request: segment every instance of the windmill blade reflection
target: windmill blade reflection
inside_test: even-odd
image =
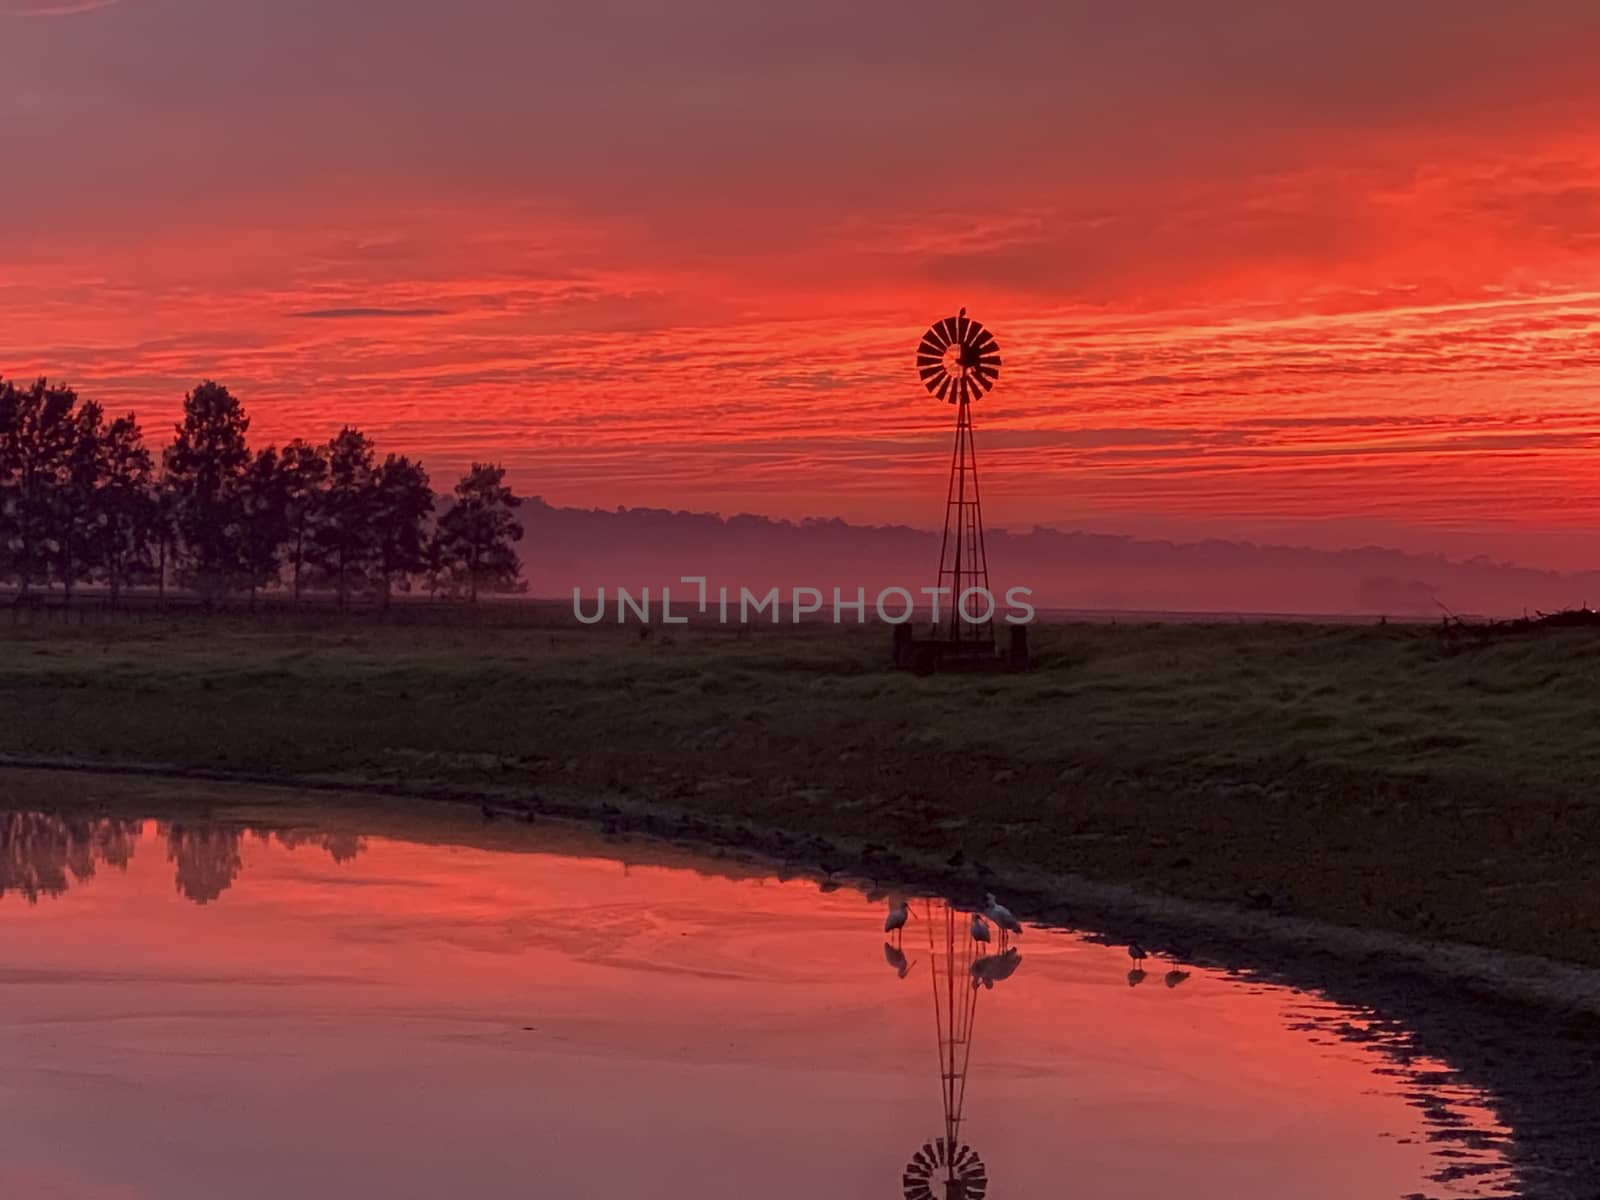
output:
[[[916,914],[927,928],[929,969],[934,1006],[944,1133],[927,1141],[908,1161],[902,1177],[905,1200],[983,1200],[988,1191],[987,1169],[978,1153],[962,1141],[968,1076],[971,1060],[978,995],[1012,976],[1020,966],[1021,954],[1014,948],[988,953],[992,933],[983,913],[959,909],[944,901],[926,901]],[[885,943],[885,959],[898,970],[904,958],[892,943]]]

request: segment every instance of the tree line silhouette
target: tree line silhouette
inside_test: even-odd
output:
[[[522,502],[505,483],[503,466],[474,463],[439,510],[423,463],[393,452],[383,457],[360,430],[347,426],[325,444],[298,440],[253,451],[246,440],[251,418],[227,388],[208,380],[187,395],[170,444],[153,453],[134,413],[110,419],[100,404],[41,377],[25,387],[0,378],[0,580],[14,586],[19,601],[59,586],[68,605],[80,584],[103,585],[114,607],[131,588],[188,587],[209,604],[237,595],[284,587],[297,603],[308,588],[333,591],[342,607],[357,595],[389,599],[419,583],[431,595],[477,599],[481,592],[522,590],[516,546],[524,532],[514,513]]]
[[[82,885],[93,879],[100,864],[127,872],[144,829],[144,820],[109,817],[69,817],[30,811],[0,811],[0,901],[10,892],[32,904],[65,894],[74,883]],[[172,822],[159,824],[156,835],[165,842],[167,861],[175,866],[175,889],[192,902],[203,905],[219,899],[237,879],[243,868],[242,845],[248,835],[265,844],[275,842],[291,852],[304,844],[322,848],[339,865],[351,861],[366,849],[365,839],[348,834]]]

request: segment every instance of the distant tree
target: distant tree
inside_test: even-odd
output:
[[[272,585],[279,580],[282,554],[289,535],[286,511],[286,479],[276,447],[268,447],[254,456],[241,481],[241,518],[240,561],[253,609],[258,589]]]
[[[303,569],[308,560],[309,540],[313,533],[317,517],[323,505],[329,464],[322,448],[297,439],[284,446],[279,463],[283,479],[284,513],[287,536],[287,557],[290,565],[293,600],[298,605],[301,596]]]
[[[395,583],[427,570],[428,562],[428,520],[434,510],[434,499],[427,474],[421,463],[412,461],[406,457],[390,454],[374,474],[373,529],[377,570],[381,578],[384,606],[389,605]]]
[[[441,594],[453,595],[455,590],[449,557],[445,547],[445,536],[437,522],[425,543],[421,573],[430,599],[437,599]]]
[[[504,467],[475,463],[454,489],[454,502],[439,520],[440,550],[443,567],[458,585],[464,586],[470,600],[475,603],[481,590],[513,590],[519,581],[520,563],[513,545],[523,537],[523,529],[513,514],[522,502],[504,482]]]
[[[7,575],[16,580],[20,594],[26,595],[35,582],[47,582],[54,551],[51,535],[57,494],[76,433],[74,418],[78,395],[68,387],[53,387],[42,377],[25,389],[8,386],[0,394],[0,509],[0,541]]]
[[[110,422],[101,439],[100,465],[102,473],[95,496],[94,541],[91,548],[92,558],[108,588],[113,609],[118,605],[124,588],[151,569],[153,553],[159,537],[159,504],[150,451],[144,444],[136,417],[131,413]]]
[[[0,579],[11,575],[17,531],[14,511],[16,466],[11,449],[21,405],[21,397],[15,383],[0,376]]]
[[[71,416],[62,459],[50,500],[50,538],[54,552],[55,577],[63,586],[65,602],[69,607],[76,583],[88,578],[92,567],[101,517],[97,494],[105,473],[103,411],[97,402],[85,401]]]
[[[208,380],[185,397],[183,420],[176,427],[176,437],[165,453],[166,482],[170,491],[177,541],[185,571],[199,593],[210,603],[222,597],[243,573],[242,550],[243,479],[252,460],[245,440],[250,421],[239,401],[224,387]]]
[[[156,575],[158,604],[164,604],[169,572],[176,558],[178,501],[176,488],[164,470],[154,483],[155,516]]]
[[[323,578],[334,585],[340,607],[346,606],[350,589],[361,585],[374,563],[376,547],[375,528],[374,447],[361,431],[347,426],[326,446],[327,478],[315,516],[310,543],[310,558]]]

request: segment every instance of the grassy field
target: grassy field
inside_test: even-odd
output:
[[[994,867],[1034,865],[1196,897],[1600,963],[1600,801],[1590,784],[1600,763],[1600,634],[1575,629],[1452,647],[1430,628],[1274,625],[1077,625],[1035,630],[1040,669],[1022,676],[915,677],[884,670],[884,631],[682,632],[670,643],[635,631],[385,625],[372,621],[226,620],[0,631],[0,753],[233,770],[291,778],[318,773],[457,791],[486,787],[625,796],[753,826],[873,841],[895,849],[956,850]]]

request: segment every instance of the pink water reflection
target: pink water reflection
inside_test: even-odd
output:
[[[562,833],[550,852],[477,849],[384,837],[234,838],[190,827],[215,861],[189,864],[189,896],[171,828],[149,820],[131,828],[131,851],[29,904],[15,889],[0,902],[0,1196],[22,1200],[146,1200],[489,1196],[768,1198],[897,1197],[907,1156],[942,1129],[938,1063],[926,961],[899,980],[883,961],[880,904],[739,868],[649,849],[629,853],[663,862],[620,864],[615,847]],[[1145,986],[1129,989],[1124,951],[1031,928],[1022,939],[1023,969],[980,1000],[963,1132],[987,1162],[991,1196],[1328,1198],[1471,1194],[1497,1177],[1434,1184],[1427,1123],[1376,1049],[1335,1042],[1302,1025],[1343,1015],[1314,999],[1197,970],[1180,988],[1163,988],[1157,961]],[[1446,1097],[1471,1123],[1493,1127],[1469,1093]],[[924,934],[912,923],[905,951],[921,960]]]

